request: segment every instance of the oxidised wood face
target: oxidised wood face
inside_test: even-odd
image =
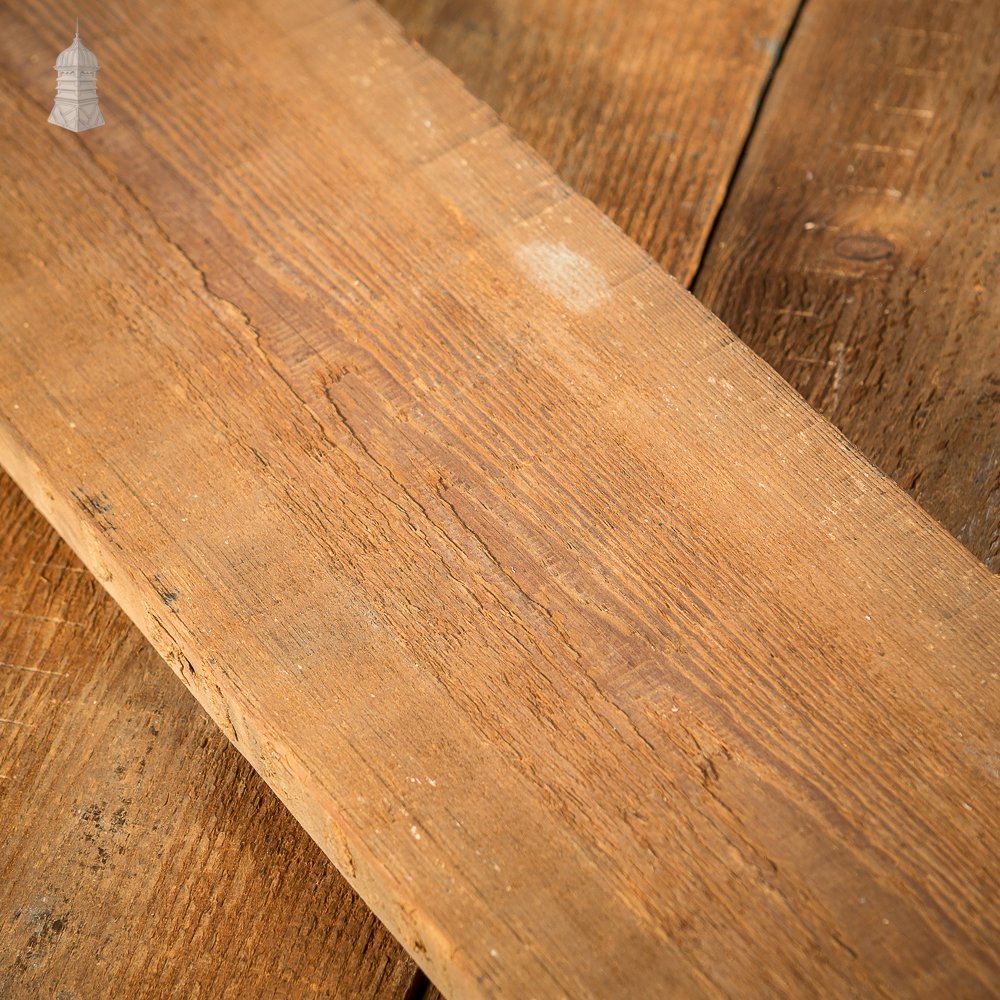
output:
[[[457,74],[475,95],[486,102],[576,190],[592,200],[667,269],[687,285],[693,277],[753,119],[756,101],[774,63],[797,6],[795,0],[700,0],[694,4],[670,0],[575,0],[385,0],[383,5],[400,20],[406,32]]]
[[[995,572],[1000,566],[1000,302],[995,293],[1000,246],[1000,122],[996,99],[1000,7],[994,3],[977,4],[852,1],[809,4],[780,68],[695,292],[849,437],[859,449],[910,493]]]
[[[0,995],[9,996],[104,996],[110,982],[121,996],[363,997],[404,997],[416,973],[413,963],[355,895],[311,840],[171,674],[138,632],[6,476],[0,474],[0,777]]]
[[[0,484],[20,548],[7,547],[10,620],[0,640],[0,661],[37,663],[28,679],[11,674],[21,726],[7,729],[8,739],[44,733],[29,746],[11,744],[5,757],[7,803],[26,836],[11,843],[11,907],[24,917],[4,939],[11,990],[71,988],[83,993],[113,977],[131,994],[192,992],[192,982],[221,984],[242,995],[267,995],[279,976],[283,997],[318,990],[350,998],[409,983],[413,963],[386,938],[371,931],[364,907],[335,893],[340,878],[332,868],[318,872],[315,847],[236,754],[203,729],[206,723],[177,682],[147,666],[138,670],[135,635],[104,594],[88,584],[85,620],[86,638],[65,632],[66,642],[40,642],[46,625],[13,619],[30,610],[28,595],[41,589],[50,613],[69,600],[65,583],[94,578],[71,560],[41,517],[24,514],[16,487],[4,478]],[[693,268],[717,195],[691,194],[697,184],[725,182],[740,148],[757,92],[771,63],[755,40],[782,33],[774,14],[748,2],[719,10],[664,1],[622,21],[618,5],[593,0],[588,10],[579,2],[551,11],[539,5],[503,4],[485,52],[483,26],[465,19],[458,26],[431,2],[392,8],[393,13],[526,137],[634,234],[664,241],[666,266],[684,274]],[[40,858],[34,845],[81,811],[95,818],[103,802],[127,811],[105,865],[95,862],[95,832],[87,821],[72,826],[57,851]],[[221,816],[234,823],[230,858],[189,846]],[[189,961],[207,904],[189,902],[212,892],[211,965]],[[12,56],[46,46],[7,12],[3,31]],[[663,52],[676,38],[699,38],[698,50]],[[76,691],[100,678],[98,706]],[[58,697],[59,754],[49,754],[56,741],[50,697]],[[145,933],[132,927],[158,918],[166,929]],[[129,972],[108,974],[95,960],[97,955]],[[175,803],[170,831],[160,812],[161,803]],[[34,890],[62,901],[55,911],[46,908]],[[47,680],[46,668],[68,673],[68,682]],[[121,918],[115,938],[105,941],[111,916]],[[74,791],[85,784],[93,801],[83,804]],[[119,709],[134,705],[153,706],[153,715]],[[155,833],[152,839],[126,835],[135,827]],[[574,66],[589,72],[583,85],[574,82]],[[22,5],[17,13],[27,21],[37,13]],[[598,60],[591,53],[597,42],[608,45]],[[157,740],[150,740],[149,718],[156,722]],[[695,113],[699,86],[706,102]],[[554,132],[570,126],[572,140]],[[31,961],[16,964],[26,947]],[[241,892],[229,883],[239,872]]]
[[[986,735],[996,707],[987,672],[996,655],[996,583],[679,288],[505,134],[435,66],[394,42],[390,25],[362,3],[322,20],[305,4],[284,9],[288,38],[240,12],[209,26],[193,8],[167,37],[196,50],[203,36],[243,69],[243,103],[218,106],[184,138],[220,173],[196,177],[170,129],[192,122],[196,91],[176,90],[142,146],[125,127],[93,157],[34,138],[15,150],[8,168],[31,182],[2,192],[5,224],[22,242],[0,264],[10,295],[3,334],[0,450],[6,463],[367,899],[442,981],[468,993],[652,992],[785,991],[806,980],[823,992],[890,990],[912,977],[971,993],[990,976],[987,871],[995,852],[987,817],[957,793],[995,802]],[[58,233],[76,220],[93,245],[65,247],[36,225],[43,201]],[[169,72],[168,54],[137,45],[136,65]],[[48,338],[23,334],[44,295]],[[284,124],[268,135],[255,124],[280,108]],[[74,283],[108,290],[79,305]],[[225,59],[199,65],[220,84]],[[6,89],[3,101],[19,114],[27,103]]]
[[[992,167],[1000,159],[995,104],[996,5],[814,1],[781,52],[794,7],[705,3],[682,13],[663,3],[633,4],[626,22],[618,5],[521,2],[454,4],[423,0],[390,0],[385,4],[413,35],[491,105],[576,188],[589,197],[685,283],[699,273],[695,292],[874,462],[909,492],[995,572],[1000,544],[1000,395],[1000,343],[995,282],[1000,186]],[[750,124],[752,104],[740,102],[780,53],[781,63],[700,273],[702,252]],[[681,44],[684,37],[715,45],[712,53]]]

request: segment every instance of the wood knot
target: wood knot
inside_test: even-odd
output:
[[[834,244],[834,250],[837,255],[848,260],[871,262],[887,259],[893,255],[895,251],[894,245],[888,240],[880,236],[869,234],[859,234],[842,237]]]

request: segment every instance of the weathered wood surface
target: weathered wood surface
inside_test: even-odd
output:
[[[317,849],[224,740],[212,739],[189,758],[175,754],[186,738],[205,740],[204,717],[175,678],[146,670],[149,646],[92,581],[87,590],[86,640],[32,651],[42,666],[75,676],[74,686],[93,681],[97,664],[114,685],[101,691],[100,712],[114,710],[112,732],[92,724],[93,706],[72,687],[56,701],[69,765],[86,745],[100,762],[100,740],[108,739],[118,758],[142,761],[148,744],[146,720],[121,706],[155,705],[160,731],[174,736],[161,768],[142,768],[141,789],[128,788],[131,812],[148,809],[138,824],[157,827],[157,839],[117,838],[121,855],[100,867],[92,863],[94,831],[82,822],[56,854],[36,855],[36,845],[62,825],[78,800],[66,793],[80,772],[65,766],[53,740],[37,740],[8,765],[18,783],[17,825],[30,833],[8,843],[7,871],[24,873],[9,882],[11,909],[42,917],[43,929],[13,924],[10,934],[0,935],[0,965],[11,970],[5,988],[17,995],[56,993],[68,983],[84,996],[110,950],[130,971],[125,981],[132,996],[189,994],[193,972],[212,994],[269,995],[276,989],[259,976],[264,968],[279,976],[299,966],[302,978],[276,992],[294,996],[294,988],[329,996],[388,995],[413,975],[412,961],[371,931],[369,918],[334,871],[317,872]],[[461,9],[424,2],[389,5],[393,12],[464,80],[497,104],[522,135],[557,159],[560,169],[680,273],[692,273],[738,150],[789,15],[746,0],[719,8],[662,0],[631,16],[623,35],[618,6],[597,0],[547,7],[513,0],[489,7],[465,3]],[[229,890],[213,913],[210,967],[175,960],[189,953],[191,938],[175,927],[147,934],[135,929],[154,899],[178,900],[179,886],[164,881],[163,857],[191,859],[178,878],[211,888],[220,877],[218,852],[192,854],[188,830],[213,829],[220,814],[229,817],[235,842],[245,846],[249,885],[242,895]],[[11,622],[0,638],[0,661],[16,663],[36,624],[20,616],[36,591],[45,593],[51,609],[69,597],[51,583],[52,567],[74,563],[51,529],[37,516],[30,526],[30,540],[11,552],[4,573]],[[6,38],[16,37],[42,95],[51,82],[49,49],[62,43],[55,25],[46,44],[37,34],[28,41],[7,9],[3,13]],[[118,765],[87,767],[86,782],[96,808],[123,795]],[[47,732],[53,706],[47,685],[43,696],[18,701],[19,732]],[[73,949],[50,948],[42,897],[63,900],[57,917]],[[255,965],[247,966],[240,915],[245,900],[262,901],[251,929]],[[0,475],[0,504],[21,524],[20,492]],[[155,809],[180,800],[186,812],[168,834]],[[114,63],[101,74],[105,106],[115,105]],[[105,941],[109,912],[124,905],[124,929]],[[356,965],[356,949],[372,948],[387,968]],[[277,904],[265,887],[273,881],[294,913]],[[248,787],[261,799],[241,823]],[[288,926],[309,927],[307,939],[288,941]],[[263,849],[266,844],[284,845],[278,862]],[[298,957],[320,943],[321,961]],[[29,862],[40,861],[46,874],[44,887]],[[672,39],[683,41],[684,52],[663,49]],[[27,910],[16,900],[42,892]],[[193,906],[184,912],[197,928],[200,914]],[[85,32],[97,20],[83,6]],[[75,866],[89,864],[82,882]],[[335,906],[327,899],[339,881]],[[32,961],[19,967],[27,948]],[[59,781],[39,782],[42,772]],[[572,137],[559,130],[572,122]]]
[[[809,0],[783,60],[695,290],[736,332],[841,428],[859,449],[907,490],[994,571],[1000,569],[1000,335],[1000,72],[1000,3]]]
[[[105,997],[110,982],[121,997],[404,998],[420,977],[411,961],[161,661],[159,657],[6,476],[0,474],[0,847],[0,997]]]
[[[385,0],[408,32],[441,59],[577,187],[687,284],[698,273],[695,292],[878,465],[908,491],[994,571],[1000,568],[1000,319],[995,295],[1000,185],[993,168],[1000,158],[995,43],[999,5],[810,0],[785,56],[704,266],[700,258],[752,109],[742,99],[777,52],[795,11],[787,7],[645,4],[624,20],[617,5],[590,4],[578,12],[556,4]],[[686,61],[691,36],[718,46],[693,65]]]
[[[434,66],[398,45],[382,18],[362,3],[323,19],[304,6],[285,8],[285,32],[228,7],[213,26],[194,7],[153,41],[131,37],[132,83],[169,76],[180,47],[208,46],[239,67],[245,109],[194,108],[199,92],[223,92],[201,78],[163,97],[139,92],[149,129],[64,146],[41,130],[11,139],[32,103],[5,83],[3,126],[16,185],[4,186],[3,396],[3,458],[331,854],[443,984],[467,994],[664,989],[702,993],[906,988],[975,996],[994,973],[995,743],[996,583],[648,262],[497,129],[471,140],[477,112]],[[246,150],[236,138],[280,108],[286,129]],[[191,173],[179,137],[227,168],[210,180]],[[338,89],[330,65],[345,75],[378,45],[365,88]],[[318,90],[337,95],[342,120],[317,119]],[[109,291],[81,306],[72,291],[90,278]],[[283,152],[308,122],[301,165]],[[260,208],[282,191],[278,230]],[[75,226],[90,244],[65,244],[55,235]],[[183,71],[211,76],[216,62],[193,60]],[[266,255],[283,232],[281,267]],[[47,325],[31,333],[43,298]]]
[[[474,94],[486,102],[576,190],[593,201],[685,284],[693,277],[756,111],[757,101],[797,9],[799,0],[630,0],[626,11],[619,0],[382,0],[407,33],[458,75]]]

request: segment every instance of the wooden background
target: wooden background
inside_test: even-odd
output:
[[[997,267],[997,81],[989,47],[998,27],[995,6],[925,3],[639,3],[627,20],[611,2],[396,2],[386,6],[414,36],[492,105],[571,182],[665,264],[980,558],[996,570],[1000,540],[998,424]],[[418,996],[431,987],[63,545],[4,479],[0,627],[0,685],[13,722],[0,725],[0,814],[20,819],[0,848],[0,992],[90,996],[112,977],[133,995]],[[13,7],[2,8],[5,60],[33,43]],[[40,71],[48,72],[49,51],[39,50]]]

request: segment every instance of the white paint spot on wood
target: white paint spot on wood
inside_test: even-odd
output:
[[[764,51],[773,59],[777,59],[781,50],[781,40],[759,35],[754,38],[754,48],[758,50]]]
[[[518,265],[528,278],[548,294],[560,301],[565,308],[579,314],[585,314],[607,301],[611,295],[611,286],[602,272],[586,258],[572,250],[563,243],[532,242],[518,247],[515,254]]]

